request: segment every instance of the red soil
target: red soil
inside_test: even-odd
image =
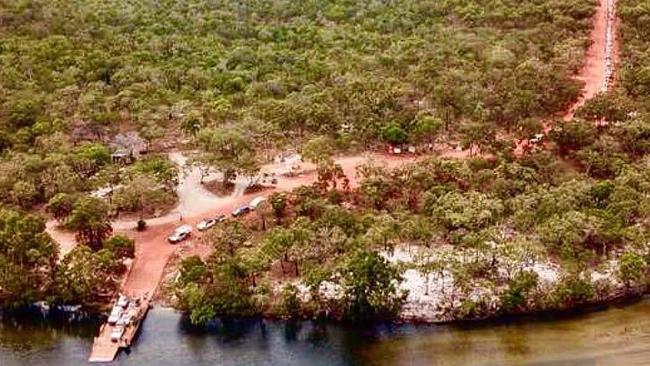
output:
[[[123,289],[126,293],[137,295],[147,293],[152,296],[162,278],[165,266],[178,247],[168,243],[166,238],[176,227],[182,224],[194,225],[205,217],[220,214],[228,215],[237,207],[246,203],[259,194],[244,194],[217,201],[210,209],[200,212],[194,212],[188,216],[170,215],[157,219],[148,221],[150,227],[144,232],[133,231],[134,223],[128,222],[115,222],[116,233],[125,233],[136,241],[136,256]],[[605,36],[606,28],[605,9],[607,0],[601,0],[594,19],[595,25],[590,37],[593,42],[586,53],[585,64],[578,78],[585,82],[584,92],[580,99],[572,106],[565,119],[572,118],[574,111],[587,100],[599,92],[605,73]],[[358,185],[359,179],[356,173],[356,167],[365,162],[369,158],[390,169],[415,160],[414,157],[399,157],[376,154],[368,154],[341,158],[337,161],[342,167],[352,187]],[[315,179],[315,167],[308,163],[302,163],[302,169],[308,173],[289,178],[281,176],[276,187],[261,194],[267,196],[276,191],[289,191],[299,186],[313,183]],[[50,224],[47,231],[62,244],[62,251],[66,251],[74,247],[74,236],[54,230]],[[198,241],[201,235],[195,231],[193,238],[179,245],[189,248],[188,253],[205,254],[205,248],[199,248]],[[440,156],[455,158],[465,158],[469,155],[467,151],[446,150]],[[517,149],[523,149],[528,141],[518,143]],[[613,51],[619,50],[617,45]],[[547,125],[545,131],[551,128]]]
[[[580,73],[577,78],[585,83],[581,97],[574,104],[565,115],[563,119],[568,120],[572,119],[576,110],[601,91],[606,76],[606,44],[607,22],[607,6],[608,0],[599,0],[599,4],[596,12],[594,16],[594,27],[590,35],[590,40],[592,43],[585,54],[584,65]],[[618,43],[618,38],[616,30],[619,22],[614,18],[613,29],[613,52],[612,57],[615,65],[619,48]],[[615,6],[617,0],[609,0]]]
[[[608,31],[607,10],[608,1],[614,8],[616,5],[616,0],[599,0],[593,20],[594,26],[589,37],[591,44],[585,54],[584,63],[582,68],[576,79],[585,82],[581,95],[575,103],[571,106],[563,117],[566,122],[573,119],[575,112],[589,100],[599,93],[605,91],[602,86],[608,81],[611,88],[611,80],[607,80],[606,35]],[[618,60],[619,42],[618,33],[618,19],[614,17],[611,24],[612,39],[611,68],[613,70]],[[526,150],[533,148],[529,140],[525,139],[517,142],[514,152],[514,156],[522,156]],[[547,135],[553,127],[547,120],[543,124],[543,134]]]
[[[236,208],[251,201],[256,196],[267,196],[276,191],[289,191],[300,186],[313,183],[316,177],[314,164],[302,163],[302,169],[309,172],[292,177],[281,177],[275,189],[265,191],[263,194],[247,194],[239,196],[234,196],[218,202],[214,207],[207,211],[194,214],[194,215],[173,221],[150,226],[143,232],[137,232],[131,229],[122,228],[115,231],[132,237],[136,243],[136,256],[123,289],[125,293],[135,295],[149,294],[153,295],[162,278],[165,266],[176,250],[177,246],[169,244],[166,238],[176,227],[182,224],[189,224],[194,226],[205,217],[215,216],[221,214],[228,216]],[[366,162],[369,158],[389,169],[399,166],[416,158],[412,157],[401,157],[373,154],[366,156],[356,156],[344,157],[337,160],[350,180],[351,186],[356,186],[360,180],[356,173],[356,167]],[[185,255],[196,254],[204,257],[206,248],[199,243],[201,234],[195,230],[191,239],[181,244],[189,249]]]

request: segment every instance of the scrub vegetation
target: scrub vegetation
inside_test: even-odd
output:
[[[650,153],[650,8],[641,0],[619,0],[621,54],[614,88],[587,101],[568,122],[561,119],[580,94],[584,84],[575,77],[582,67],[596,2],[579,0],[284,1],[198,1],[0,0],[0,275],[0,306],[20,306],[44,299],[57,303],[95,303],[113,295],[135,244],[127,237],[112,234],[111,219],[122,214],[146,218],[173,207],[179,171],[166,155],[172,148],[188,150],[190,164],[221,173],[224,186],[240,176],[254,176],[271,157],[292,146],[317,165],[317,182],[286,192],[274,193],[255,215],[213,227],[202,239],[215,250],[211,256],[184,258],[170,293],[194,323],[201,324],[223,315],[317,316],[360,321],[374,318],[468,319],[541,310],[563,309],[645,291],[649,261]],[[391,171],[371,162],[358,168],[359,183],[352,185],[334,159],[335,155],[411,144],[420,152],[462,147],[471,157],[452,161],[432,155]],[[45,231],[45,214],[73,232],[81,245],[63,257]],[[544,131],[544,125],[552,126],[542,142],[515,154],[516,143]],[[435,307],[430,318],[418,312],[429,304]]]

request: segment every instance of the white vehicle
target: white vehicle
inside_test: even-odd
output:
[[[257,209],[257,207],[261,204],[266,201],[266,198],[262,197],[263,196],[260,196],[256,197],[250,202],[249,207],[252,209]]]
[[[537,133],[539,134],[535,134],[531,139],[530,137],[530,142],[533,143],[538,143],[542,142],[544,135],[545,134]]]
[[[120,295],[117,302],[117,306],[122,307],[120,308],[125,308],[128,306],[129,302],[128,298],[124,295]]]
[[[168,237],[168,241],[173,244],[184,240],[191,236],[192,229],[190,225],[183,225],[179,227]]]
[[[226,219],[225,215],[219,215],[219,216],[212,218],[206,218],[197,224],[197,229],[200,231],[204,231],[212,227],[218,223],[222,222]]]
[[[112,342],[116,342],[120,340],[123,335],[125,331],[125,328],[122,326],[117,326],[115,327],[114,327],[110,335],[110,338]]]
[[[121,307],[115,306],[112,310],[108,318],[108,324],[112,325],[116,324],[119,320],[123,310]]]

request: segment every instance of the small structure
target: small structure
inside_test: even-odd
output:
[[[259,205],[266,201],[266,198],[265,198],[261,196],[257,196],[259,197],[255,197],[250,203],[249,205],[252,209],[256,209],[260,206]]]
[[[123,164],[129,164],[136,160],[141,155],[146,154],[146,142],[140,137],[138,133],[134,131],[129,131],[131,132],[121,133],[116,135],[109,144],[113,151],[114,151],[111,157],[114,163]]]
[[[126,151],[122,150],[118,150],[111,154],[112,163],[117,164],[130,164],[134,162],[135,158],[132,150]]]

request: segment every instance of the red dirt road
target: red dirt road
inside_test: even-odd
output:
[[[562,118],[566,121],[573,119],[575,112],[589,100],[601,92],[607,91],[613,81],[613,72],[618,58],[619,44],[618,31],[618,20],[615,15],[616,0],[599,0],[593,20],[594,27],[589,36],[591,43],[585,54],[583,67],[576,78],[585,82],[581,95]],[[528,148],[532,147],[529,140],[519,140],[514,151],[514,156],[522,156]],[[552,128],[551,122],[543,121],[543,134],[547,135]]]
[[[614,15],[610,20],[611,25],[608,24],[608,13],[607,11],[608,3],[615,8],[616,4],[616,0],[600,0],[594,18],[594,27],[591,32],[589,37],[592,43],[585,54],[584,65],[577,79],[581,80],[585,82],[582,95],[570,109],[564,117],[565,121],[573,118],[575,111],[601,91],[607,78],[607,68],[608,70],[606,50],[607,48],[607,33],[611,32],[612,38],[610,42],[611,51],[609,56],[611,60],[610,70],[616,64],[619,46],[617,29],[618,21]],[[608,32],[608,25],[610,29]]]
[[[176,213],[148,221],[149,227],[145,232],[137,232],[132,229],[135,223],[126,221],[113,223],[116,233],[125,233],[136,241],[136,256],[122,290],[128,294],[137,295],[147,293],[152,296],[162,278],[165,266],[178,247],[168,244],[166,238],[179,224],[189,224],[194,225],[203,218],[220,214],[228,215],[237,207],[248,202],[254,197],[260,195],[266,196],[275,191],[289,191],[301,185],[310,184],[315,180],[314,166],[307,163],[301,163],[303,170],[309,172],[295,177],[280,177],[277,187],[260,194],[250,194],[230,197],[213,201],[215,205],[204,211],[204,204],[197,212],[188,207],[183,213],[183,221],[180,220],[180,215]],[[608,25],[606,14],[607,2],[616,0],[601,0],[594,18],[594,27],[590,37],[593,43],[585,54],[585,65],[578,77],[586,83],[583,94],[566,115],[564,119],[572,119],[574,111],[599,92],[604,82],[607,69],[606,62],[606,36]],[[370,158],[390,169],[411,162],[415,159],[376,154],[342,157],[337,160],[350,180],[351,186],[356,186],[359,180],[355,168]],[[62,251],[69,251],[74,245],[71,236],[59,232],[49,225],[47,231],[62,243]],[[465,158],[468,151],[443,151],[441,157]],[[200,234],[195,231],[194,238],[180,245],[196,248],[194,241],[199,239]],[[613,46],[612,65],[615,59],[618,48],[616,37],[613,37]],[[197,187],[197,194],[205,195],[203,188]],[[518,144],[518,148],[523,144]]]
[[[143,232],[137,232],[123,226],[115,232],[125,234],[133,238],[136,243],[136,256],[127,279],[123,287],[123,292],[136,296],[146,294],[153,295],[162,278],[165,266],[176,250],[177,246],[167,243],[167,236],[178,226],[182,224],[189,224],[194,227],[203,218],[223,214],[229,216],[234,209],[249,202],[256,196],[267,196],[276,191],[289,191],[299,186],[313,183],[316,177],[314,165],[309,163],[301,163],[302,168],[306,173],[293,177],[281,177],[276,188],[255,194],[247,194],[218,201],[212,209],[202,212],[197,212],[188,217],[184,216],[182,222],[177,216],[166,219],[163,223],[150,226]],[[370,160],[389,169],[402,165],[415,159],[414,157],[398,157],[374,154],[345,157],[336,160],[350,180],[351,186],[357,186],[359,179],[356,173],[356,167]],[[201,235],[198,231],[194,230],[192,238],[180,245],[195,247]]]

